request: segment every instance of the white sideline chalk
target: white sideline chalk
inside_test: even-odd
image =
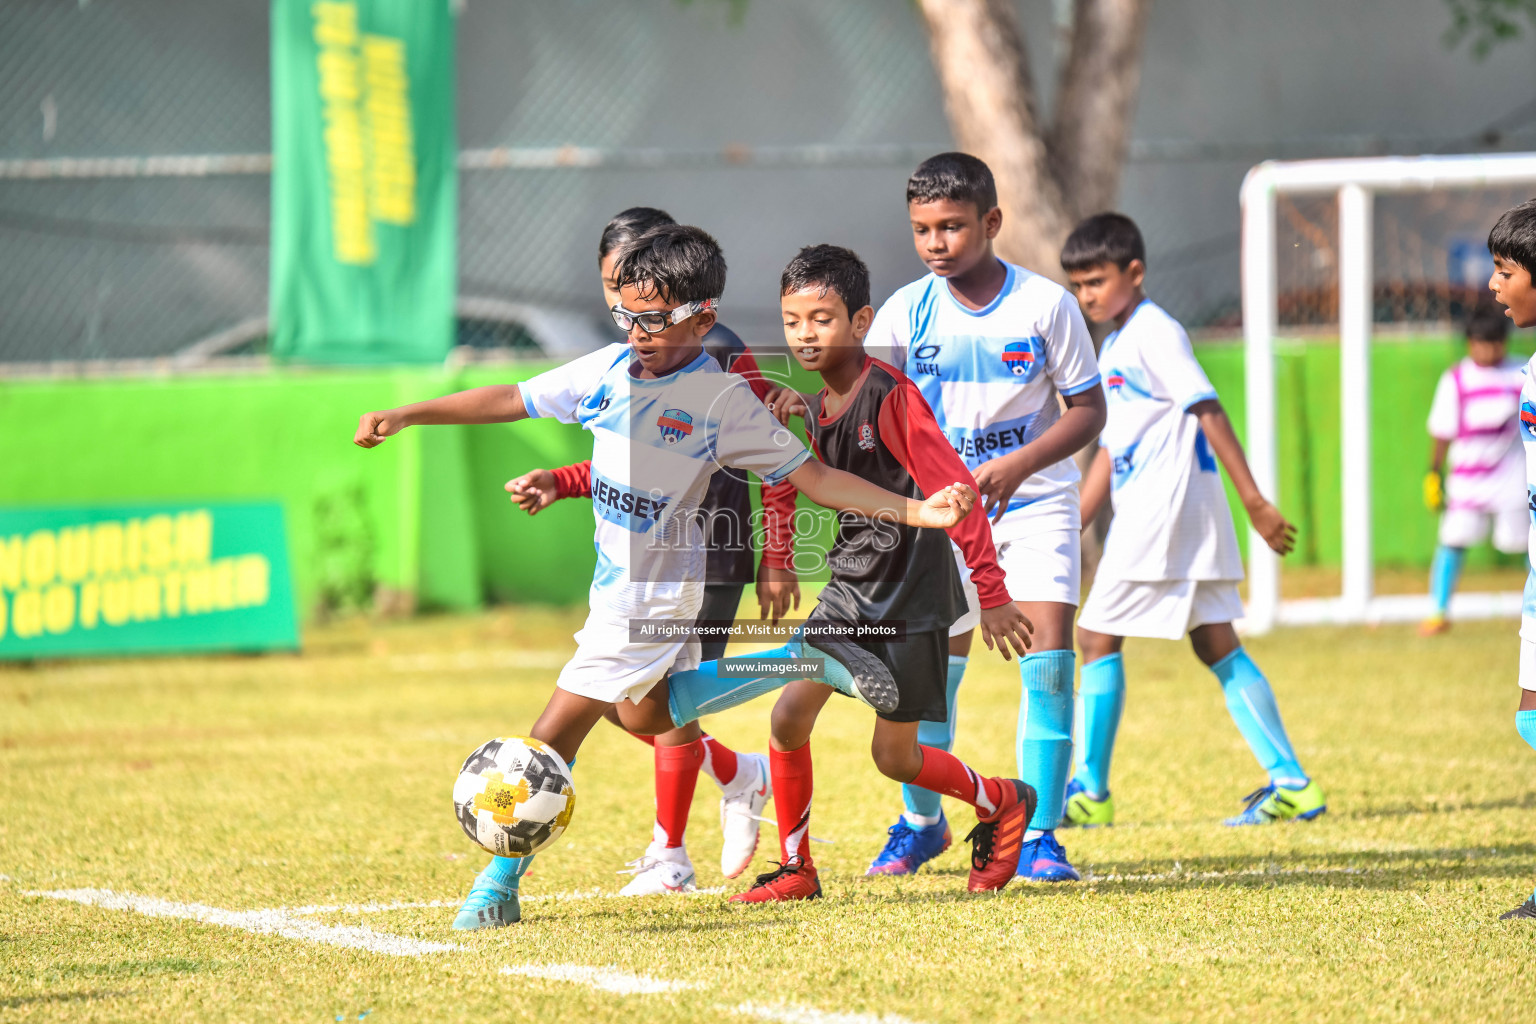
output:
[[[595,967],[573,964],[530,964],[502,967],[498,973],[505,976],[519,976],[580,984],[602,991],[623,995],[660,994],[702,988],[701,984],[660,979],[645,975],[628,973],[613,967]]]
[[[49,891],[28,891],[25,895],[72,901],[90,906],[133,911],[147,916],[184,919],[251,932],[389,955],[418,957],[431,953],[459,951],[462,947],[455,944],[419,940],[380,933],[363,927],[324,925],[277,910],[232,911],[195,903],[183,903],[100,889],[73,889]]]

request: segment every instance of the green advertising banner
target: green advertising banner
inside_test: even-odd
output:
[[[281,506],[274,504],[180,504],[168,506],[0,509],[0,660],[136,653],[229,650],[297,649],[298,637]]]
[[[441,361],[450,349],[454,332],[456,183],[454,113],[453,20],[447,0],[271,0],[273,144],[270,304],[271,348],[275,355],[302,360],[345,363]]]

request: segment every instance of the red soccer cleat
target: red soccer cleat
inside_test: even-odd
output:
[[[747,891],[730,896],[729,902],[748,904],[816,899],[822,897],[822,891],[814,865],[804,863],[799,857],[793,857],[774,871],[757,876],[754,885]],[[1015,849],[1015,862],[1018,857]]]
[[[980,820],[966,837],[973,845],[971,870],[967,888],[973,892],[1002,890],[1014,876],[1018,865],[1023,837],[1037,804],[1037,795],[1033,787],[1017,779],[999,779],[1007,802],[998,808],[989,819]]]

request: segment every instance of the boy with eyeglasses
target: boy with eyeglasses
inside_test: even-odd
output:
[[[629,863],[630,878],[619,895],[633,896],[691,892],[697,878],[684,840],[694,793],[701,771],[720,788],[721,870],[726,878],[736,878],[749,867],[758,846],[762,812],[772,793],[768,761],[764,754],[736,752],[693,722],[658,736],[635,736],[653,747],[655,815],[652,840],[641,857]],[[698,624],[711,630],[700,637],[701,659],[708,663],[723,657],[727,645],[725,631],[733,624],[745,584],[753,580],[753,519],[747,480],[743,474],[726,471],[713,475],[700,509],[705,517],[705,582]],[[797,497],[792,484],[762,485],[763,529],[761,563],[756,576],[756,594],[762,616],[774,623],[799,599],[798,583],[792,568],[791,522]],[[506,484],[516,503],[532,516],[561,498],[591,498],[591,459],[573,465],[530,471]],[[636,206],[620,212],[602,229],[598,255],[604,298],[611,311],[621,303],[613,278],[615,258],[621,246],[653,228],[677,223],[665,210]],[[725,370],[742,376],[761,399],[771,386],[736,333],[717,321],[703,338],[703,349]],[[608,719],[618,725],[615,712]]]
[[[754,472],[770,484],[787,479],[816,503],[924,527],[948,528],[966,515],[975,496],[964,487],[948,486],[919,503],[810,459],[808,451],[777,423],[740,377],[726,373],[701,349],[725,285],[726,264],[717,242],[699,228],[660,226],[621,247],[613,268],[622,301],[615,317],[630,338],[514,386],[482,387],[361,417],[353,442],[369,449],[410,425],[506,423],[540,415],[580,424],[594,434],[592,485],[598,559],[590,595],[591,613],[576,637],[579,649],[561,672],[555,691],[529,733],[572,764],[587,733],[614,706],[624,728],[652,735],[672,730],[666,674],[698,665],[696,638],[651,638],[645,623],[688,624],[698,615],[704,576],[698,509],[712,474],[721,467]],[[453,926],[462,930],[498,927],[520,920],[519,883],[532,858],[496,858],[480,873]]]

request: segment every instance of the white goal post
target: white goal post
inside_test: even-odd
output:
[[[1373,294],[1373,197],[1377,193],[1536,185],[1536,153],[1436,157],[1389,157],[1260,163],[1249,171],[1242,187],[1242,313],[1245,349],[1246,447],[1256,484],[1271,498],[1277,491],[1275,339],[1278,317],[1276,198],[1281,194],[1338,195],[1338,240],[1342,486],[1342,587],[1337,598],[1280,601],[1279,558],[1250,530],[1246,630],[1261,634],[1277,624],[1301,624],[1411,621],[1432,611],[1427,595],[1374,596],[1371,519],[1370,352]],[[1520,593],[1458,593],[1450,611],[1458,618],[1519,616]]]

